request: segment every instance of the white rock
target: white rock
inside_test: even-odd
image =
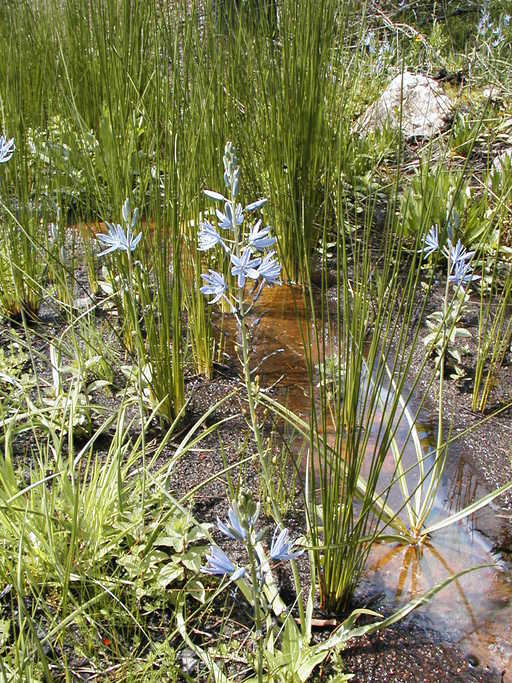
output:
[[[381,128],[386,124],[395,127],[401,126],[402,134],[407,138],[430,138],[444,128],[450,117],[451,111],[450,99],[444,94],[436,81],[423,75],[405,71],[392,80],[384,92],[366,111],[358,120],[353,129],[362,134]]]
[[[488,86],[483,89],[482,94],[483,98],[491,100],[491,103],[495,103],[499,102],[502,97],[500,90],[497,86],[491,85],[493,86]]]

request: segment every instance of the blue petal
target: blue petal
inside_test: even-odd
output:
[[[260,208],[265,205],[268,200],[265,198],[263,198],[251,203],[245,207],[245,211],[247,212],[251,212],[256,210]]]
[[[235,571],[234,571],[231,577],[231,581],[236,581],[240,579],[245,576],[246,572],[245,568],[239,568]]]
[[[226,202],[227,200],[223,195],[217,192],[209,190],[203,190],[203,193],[210,198],[217,201],[224,201]]]
[[[237,540],[235,536],[225,524],[217,517],[217,525],[219,529],[224,535],[233,540]]]

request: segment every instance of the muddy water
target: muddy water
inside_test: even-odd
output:
[[[492,552],[493,538],[499,537],[499,519],[489,506],[470,518],[435,533],[420,554],[410,546],[383,544],[375,545],[369,558],[367,571],[360,589],[361,595],[384,607],[397,607],[424,593],[436,583],[452,574],[472,566],[491,563],[495,566],[473,572],[452,583],[413,615],[416,624],[437,631],[445,642],[459,643],[473,663],[508,672],[503,681],[508,681],[512,667],[512,570]],[[290,407],[306,419],[309,408],[309,391],[303,347],[303,335],[310,324],[299,291],[285,286],[266,290],[259,300],[252,319],[261,318],[253,330],[253,363],[262,363],[259,371],[264,387],[276,383]],[[476,479],[474,472],[455,445],[450,448],[445,472],[429,522],[433,523],[462,508],[487,492]],[[398,437],[404,445],[403,465],[405,469],[417,461],[413,444],[408,442],[408,424],[399,425]],[[421,427],[425,452],[431,447],[432,429]],[[394,462],[390,453],[382,476],[389,479],[394,469]],[[391,491],[389,502],[393,507],[401,499],[396,485]],[[278,350],[275,354],[265,359],[268,354]]]

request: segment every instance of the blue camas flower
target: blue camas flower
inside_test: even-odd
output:
[[[127,226],[126,233],[120,224],[111,224],[105,221],[108,230],[108,234],[97,234],[96,239],[102,244],[108,247],[97,256],[102,256],[112,252],[118,251],[133,252],[142,238],[142,233],[134,235],[132,231],[132,227]]]
[[[239,258],[235,255],[231,253],[231,262],[233,266],[230,274],[238,276],[238,288],[244,288],[246,276],[253,279],[257,279],[258,275],[255,274],[259,272],[255,270],[261,263],[261,258],[251,258],[251,248],[246,247]]]
[[[204,195],[217,202],[223,202],[223,210],[216,208],[216,214],[219,224],[215,227],[208,221],[201,223],[198,238],[198,251],[207,251],[219,245],[223,248],[230,261],[231,274],[237,278],[238,289],[243,291],[248,278],[257,281],[251,291],[252,302],[247,309],[239,293],[229,291],[223,276],[211,270],[208,275],[201,276],[205,281],[205,285],[199,289],[204,295],[214,295],[210,303],[215,303],[222,298],[228,303],[239,325],[246,312],[250,310],[258,298],[264,285],[282,284],[279,279],[281,267],[273,252],[265,252],[276,243],[276,238],[270,236],[270,226],[262,227],[262,219],[246,222],[244,214],[250,214],[262,208],[268,202],[265,197],[247,204],[244,209],[240,203],[235,204],[240,176],[238,162],[233,144],[229,141],[225,147],[224,158],[224,177],[228,198],[221,193],[213,190],[204,190]],[[230,239],[223,240],[221,229],[231,230],[233,234]]]
[[[228,514],[229,523],[225,525],[217,516],[217,526],[222,533],[233,540],[245,540],[247,536],[247,532],[244,528],[239,516],[238,512],[232,505],[229,509]]]
[[[474,275],[471,261],[475,253],[474,251],[467,251],[459,239],[455,245],[449,237],[447,243],[442,252],[448,262],[449,266],[448,281],[457,286],[463,286],[479,279],[479,276]],[[431,228],[424,241],[424,245],[421,250],[425,255],[426,258],[439,249],[439,244],[438,227],[436,225]]]
[[[231,580],[235,581],[241,578],[245,575],[246,571],[245,569],[236,567],[221,549],[212,545],[210,548],[210,554],[206,557],[207,561],[207,565],[201,568],[201,572],[206,574],[223,576],[227,574],[230,575]]]
[[[214,247],[219,244],[223,247],[225,251],[229,250],[214,226],[208,221],[200,223],[200,230],[198,234],[198,250],[202,251],[206,251]]]
[[[439,249],[439,244],[438,225],[433,225],[424,240],[424,247],[420,250],[424,253],[424,257],[427,258]]]
[[[461,260],[455,262],[452,274],[450,274],[448,280],[456,286],[463,286],[472,282],[479,279],[479,276],[473,274],[473,270],[470,264],[461,259]]]
[[[270,228],[268,226],[261,230],[260,231],[261,220],[258,220],[250,229],[248,240],[248,245],[260,251],[272,246],[276,242],[275,238],[269,236]]]
[[[303,554],[305,550],[295,551],[293,549],[293,543],[289,539],[289,531],[285,528],[281,530],[278,525],[274,532],[271,544],[270,553],[271,559],[277,562],[282,561],[294,560]]]
[[[376,44],[375,31],[369,31],[366,35],[364,39],[363,43],[369,54],[373,55],[377,53]]]
[[[444,255],[449,259],[452,268],[454,269],[458,264],[463,263],[465,264],[471,260],[475,253],[474,251],[467,252],[465,248],[462,244],[460,238],[454,246],[449,238],[447,245],[443,250]]]
[[[464,286],[478,279],[480,277],[473,274],[473,269],[471,265],[471,261],[475,253],[474,251],[466,251],[459,238],[455,246],[449,238],[447,246],[442,250],[449,263],[449,267],[450,271],[447,279],[456,286]]]
[[[228,523],[224,523],[217,516],[217,526],[222,533],[233,540],[238,540],[245,541],[247,538],[247,532],[253,530],[259,515],[259,506],[257,506],[251,513],[244,515],[246,521],[244,525],[237,503],[233,503],[230,507],[228,513]]]
[[[200,288],[201,293],[205,296],[212,295],[215,297],[208,303],[213,304],[219,301],[224,295],[227,289],[227,286],[223,275],[211,270],[210,269],[208,274],[202,274],[201,277],[207,283]]]
[[[248,276],[254,279],[261,277],[264,284],[266,284],[270,286],[276,284],[281,284],[279,277],[281,270],[281,266],[277,260],[273,258],[275,253],[272,251],[265,255],[255,273],[248,273]]]
[[[232,205],[226,201],[224,209],[225,213],[223,213],[218,209],[216,209],[216,214],[219,220],[219,227],[225,229],[230,229],[232,230],[243,223],[244,219],[243,210],[241,204],[238,204],[235,208],[235,215],[233,219]]]
[[[12,157],[16,148],[15,149],[14,137],[8,140],[2,135],[0,135],[0,163],[5,163],[9,161]]]

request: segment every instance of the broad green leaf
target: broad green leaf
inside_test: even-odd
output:
[[[173,555],[172,559],[175,563],[179,563],[183,564],[186,568],[197,573],[199,573],[202,562],[202,558],[207,549],[206,547],[199,547],[188,550],[186,553]]]
[[[184,569],[180,566],[170,562],[163,567],[162,567],[158,575],[157,581],[157,585],[162,588],[165,588],[175,581],[183,579],[184,573]]]
[[[202,583],[198,579],[193,579],[186,584],[185,591],[187,595],[189,595],[202,604],[206,603],[205,602],[205,589]]]

